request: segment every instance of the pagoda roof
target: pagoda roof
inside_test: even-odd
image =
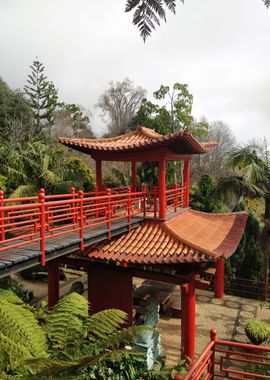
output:
[[[110,138],[94,139],[69,138],[59,137],[59,142],[64,145],[71,148],[91,155],[97,152],[135,152],[149,150],[166,147],[178,154],[203,154],[216,143],[200,143],[193,138],[191,134],[184,129],[178,132],[165,136],[158,133],[151,129],[138,125],[136,130],[132,131],[120,136]]]
[[[167,264],[190,263],[204,263],[216,261],[220,258],[227,258],[235,252],[243,233],[248,215],[246,212],[239,212],[224,214],[210,214],[187,209],[177,216],[165,222],[161,222],[146,220],[137,228],[110,241],[111,242],[101,244],[87,254],[89,258],[101,260],[109,260],[119,262],[128,262],[136,264]]]

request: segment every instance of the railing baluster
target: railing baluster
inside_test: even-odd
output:
[[[45,266],[46,259],[45,258],[45,236],[46,224],[45,205],[45,191],[44,189],[40,189],[40,190],[38,198],[39,206],[39,210],[40,216],[39,214],[40,226],[40,244],[41,258],[41,262],[42,266]]]
[[[80,190],[78,191],[79,203],[79,220],[80,230],[79,228],[80,234],[80,248],[82,252],[84,249],[84,221],[83,204],[83,200],[84,194],[82,190]]]

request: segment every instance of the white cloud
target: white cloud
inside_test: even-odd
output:
[[[1,48],[0,75],[12,88],[22,88],[29,70],[28,66],[36,56],[45,64],[48,76],[58,87],[63,100],[78,103],[91,110],[110,80],[121,80],[127,77],[148,90],[149,95],[162,84],[187,83],[194,96],[194,114],[197,118],[204,114],[209,120],[220,119],[229,124],[239,139],[255,136],[269,136],[270,99],[268,95],[270,83],[270,53],[268,48],[270,31],[270,11],[266,10],[261,0],[186,0],[184,7],[179,1],[176,16],[169,15],[167,24],[162,24],[145,44],[139,36],[139,32],[131,23],[131,15],[124,13],[125,1],[98,0],[10,0],[0,2],[0,40]],[[100,122],[96,115],[94,122],[97,130]]]

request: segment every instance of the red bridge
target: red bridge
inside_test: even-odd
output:
[[[14,199],[4,198],[4,193],[0,190],[0,276],[4,276],[10,273],[40,262],[44,265],[46,261],[73,251],[78,248],[82,251],[89,245],[108,239],[121,233],[129,231],[137,226],[143,218],[157,218],[159,214],[159,196],[157,187],[138,189],[141,191],[132,191],[130,187],[84,193],[80,190],[77,194],[73,187],[70,194],[50,195],[45,195],[45,191],[41,189],[39,195],[35,197],[18,198]],[[171,188],[167,188],[165,192],[166,206],[166,213],[171,214],[187,205],[186,186],[178,185]]]
[[[2,191],[0,198],[0,277],[34,265],[40,262],[44,265],[48,261],[48,305],[52,308],[59,298],[59,266],[63,264],[83,268],[88,274],[88,294],[92,312],[115,307],[126,312],[128,316],[128,323],[132,324],[133,312],[133,291],[132,278],[137,277],[180,286],[181,290],[181,299],[180,303],[182,319],[181,326],[181,355],[194,359],[195,337],[195,289],[209,284],[200,277],[208,265],[214,265],[216,270],[215,295],[220,298],[224,294],[224,260],[233,254],[241,238],[247,218],[247,213],[210,214],[194,211],[189,208],[189,181],[190,161],[193,155],[206,153],[215,143],[199,143],[185,130],[164,137],[152,130],[138,126],[136,130],[125,135],[107,139],[87,139],[59,138],[59,142],[70,148],[91,155],[96,164],[96,191],[87,194],[72,188],[70,194],[46,195],[42,188],[38,196],[18,199],[6,199]],[[131,188],[105,189],[102,179],[102,161],[130,162],[132,175]],[[156,163],[157,187],[137,187],[136,166],[139,162]],[[166,169],[168,161],[181,161],[175,176],[181,184],[176,184],[171,187],[166,186]]]

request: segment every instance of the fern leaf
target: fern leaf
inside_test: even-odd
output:
[[[47,329],[51,352],[53,358],[60,359],[66,358],[67,359],[75,358],[79,354],[81,346],[86,335],[86,329],[85,322],[88,317],[88,310],[89,306],[84,297],[76,293],[73,293],[63,298],[62,298],[54,308],[48,318],[48,325]]]
[[[17,342],[0,332],[0,353],[1,361],[0,363],[1,367],[6,369],[8,368],[13,370],[17,367],[21,365],[21,361],[24,360],[32,358],[32,356],[28,349],[24,346],[23,342],[19,343]]]
[[[90,316],[87,321],[86,324],[89,339],[93,342],[105,339],[111,334],[115,333],[123,324],[127,322],[127,314],[121,310],[115,309],[109,309],[97,313]]]
[[[30,352],[32,356],[37,357],[46,357],[47,345],[45,333],[39,325],[32,312],[28,308],[24,308],[22,305],[18,305],[14,304],[1,300],[0,303],[0,330],[2,333],[16,344],[21,344]]]

